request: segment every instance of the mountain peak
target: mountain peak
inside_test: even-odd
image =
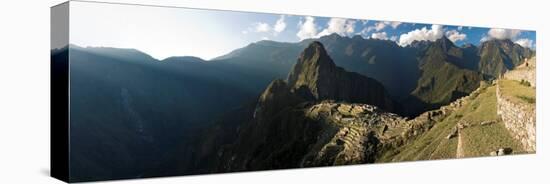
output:
[[[492,39],[487,41],[486,41],[481,44],[481,47],[512,47],[516,44],[509,39]]]
[[[428,40],[416,40],[414,41],[406,47],[409,47],[418,49],[423,50],[429,47],[433,42]]]
[[[204,62],[206,61],[201,58],[193,56],[171,56],[173,57],[169,57],[161,61],[164,62]]]
[[[473,44],[469,43],[462,45],[462,48],[475,48],[477,47]]]
[[[320,37],[319,40],[330,40],[334,41],[339,40],[343,38],[347,38],[348,37],[344,37],[336,33],[333,33],[323,36]]]
[[[310,43],[308,47],[309,48],[319,48],[324,49],[324,48],[321,42],[317,41],[314,41]]]
[[[344,101],[354,103],[365,103],[378,106],[389,111],[393,110],[394,106],[393,102],[390,98],[382,84],[375,80],[353,72],[348,72],[341,68],[335,65],[333,61],[324,48],[323,44],[317,41],[313,41],[308,46],[300,55],[297,62],[288,77],[288,84],[292,91],[301,97],[308,100],[329,100]]]
[[[444,49],[446,51],[453,47],[455,47],[454,43],[445,36],[444,36],[440,38],[435,41],[434,44],[435,45],[439,47]]]
[[[529,48],[525,48],[520,45],[513,42],[509,39],[494,39],[483,42],[479,48],[480,58],[480,68],[482,73],[497,77],[519,65],[522,64],[525,58],[530,58],[534,53]]]
[[[322,43],[318,41],[313,41],[306,47],[300,55],[298,59],[298,63],[300,63],[304,65],[319,67],[335,67],[335,65],[331,58],[329,56]]]
[[[288,81],[291,86],[295,85],[304,80],[303,78],[301,79],[300,77],[306,77],[300,74],[307,73],[316,75],[320,70],[329,72],[336,66],[332,60],[328,55],[324,47],[321,42],[317,41],[313,41],[305,48],[299,56],[298,60],[290,74],[289,73]],[[312,71],[316,71],[314,74]]]
[[[352,40],[360,40],[360,41],[365,39],[360,35],[354,35],[352,38]]]

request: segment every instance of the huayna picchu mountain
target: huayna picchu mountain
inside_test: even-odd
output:
[[[290,73],[287,80],[292,92],[298,94],[307,100],[313,100],[317,101],[324,100],[330,100],[369,104],[374,105],[386,110],[391,111],[395,110],[395,105],[383,85],[373,79],[354,72],[349,72],[340,67],[336,66],[320,42],[314,41],[301,53],[296,64]]]

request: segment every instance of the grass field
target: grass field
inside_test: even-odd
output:
[[[502,95],[509,97],[510,97],[510,100],[521,103],[525,103],[534,104],[536,103],[536,90],[533,88],[526,85],[522,85],[521,82],[512,80],[500,80],[499,83]]]
[[[463,149],[466,157],[485,156],[489,155],[491,151],[497,150],[500,148],[510,148],[515,151],[522,151],[521,146],[510,134],[498,117],[497,112],[496,86],[488,87],[485,92],[479,95],[478,98],[474,99],[469,107],[463,108],[465,115],[462,120],[469,123],[471,127],[464,128],[461,132],[463,140]],[[495,122],[487,125],[481,125],[482,122]]]

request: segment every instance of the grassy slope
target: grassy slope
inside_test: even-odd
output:
[[[483,93],[466,107],[467,112],[462,119],[471,126],[464,129],[461,132],[463,140],[464,154],[466,157],[487,156],[492,151],[498,150],[500,148],[511,148],[515,151],[521,151],[521,146],[510,134],[496,113],[497,109],[496,90],[496,86],[491,86]],[[479,124],[485,121],[494,121],[495,123],[483,126]]]
[[[501,80],[500,79],[499,84],[501,88],[502,95],[509,97],[511,97],[509,99],[515,102],[520,103],[525,103],[534,104],[536,99],[536,91],[535,89],[525,85],[522,85],[519,81],[509,80]]]
[[[416,139],[416,140],[394,151],[399,152],[395,155],[383,155],[379,162],[398,161],[406,161],[423,160],[445,158],[450,158],[456,156],[456,151],[457,139],[456,137],[449,140],[445,138],[451,131],[456,124],[458,117],[455,112],[441,122],[436,123],[432,129]]]
[[[456,158],[458,136],[450,139],[445,138],[460,121],[471,126],[461,130],[463,145],[463,150],[466,157],[473,156],[487,156],[490,152],[500,148],[511,148],[516,152],[520,152],[520,144],[512,138],[499,119],[496,112],[497,105],[496,98],[496,86],[490,86],[481,91],[477,97],[470,101],[466,101],[464,105],[448,116],[440,122],[436,123],[434,127],[423,135],[422,135],[412,142],[402,147],[387,153],[380,158],[377,162],[400,161],[427,160],[438,159]],[[494,121],[497,123],[481,126],[480,123],[485,121]]]

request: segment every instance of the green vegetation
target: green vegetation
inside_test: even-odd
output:
[[[536,102],[536,91],[535,89],[522,84],[522,82],[511,80],[500,80],[499,83],[500,88],[500,92],[505,96],[510,98],[510,100],[520,103],[524,103],[535,104]]]
[[[500,148],[510,148],[516,153],[524,151],[520,143],[513,138],[502,122],[498,121],[492,124],[482,126],[470,127],[462,130],[463,138],[464,153],[465,157],[489,156],[490,152],[498,150]]]
[[[522,79],[520,82],[520,84],[528,87],[531,87],[531,84],[527,81]]]
[[[463,145],[464,156],[468,157],[483,156],[489,155],[491,151],[497,150],[500,148],[510,148],[515,151],[520,151],[522,146],[513,138],[498,117],[497,112],[496,86],[492,86],[488,88],[471,102],[471,106],[475,104],[479,104],[479,107],[474,109],[470,108],[463,108],[465,116],[460,120],[470,126],[461,130]],[[495,122],[485,125],[481,125],[482,122]]]
[[[446,136],[450,134],[455,126],[459,119],[456,118],[457,113],[453,113],[441,122],[436,123],[432,129],[425,133],[421,136],[411,143],[395,150],[393,150],[393,153],[389,152],[387,154],[382,156],[379,162],[399,161],[403,161],[426,160],[433,159],[454,158],[456,154],[457,141],[457,137],[446,139]]]
[[[523,96],[515,96],[525,101],[530,104],[534,104],[536,102],[535,98],[531,97]]]
[[[421,59],[420,69],[422,70],[422,74],[418,80],[418,84],[416,89],[411,94],[427,105],[427,107],[407,107],[410,109],[420,110],[420,112],[413,112],[412,114],[424,112],[426,108],[431,109],[439,107],[439,104],[447,104],[459,98],[468,94],[478,88],[481,80],[479,73],[469,69],[473,64],[467,64],[471,62],[471,60],[464,56],[468,54],[455,46],[447,38],[443,38],[436,41],[433,45],[429,47],[425,54]],[[407,102],[406,106],[413,106],[416,104],[409,102]],[[460,67],[460,65],[468,65],[466,66]]]

